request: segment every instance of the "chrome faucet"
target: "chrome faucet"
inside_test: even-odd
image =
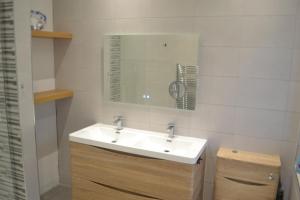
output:
[[[172,122],[168,123],[168,125],[167,130],[169,134],[168,136],[168,140],[166,141],[171,141],[171,138],[172,140],[175,136],[175,123]]]
[[[121,116],[117,116],[113,117],[115,118],[114,122],[112,123],[117,126],[116,129],[117,133],[118,132],[123,129],[123,122],[124,118]]]

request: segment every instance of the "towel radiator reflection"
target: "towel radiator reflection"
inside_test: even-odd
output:
[[[196,100],[197,76],[197,71],[198,67],[196,66],[184,66],[180,64],[176,64],[176,81],[172,82],[169,87],[169,92],[170,96],[174,98],[176,101],[176,107],[179,109],[195,110]]]

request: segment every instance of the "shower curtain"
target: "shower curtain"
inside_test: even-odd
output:
[[[19,117],[18,90],[17,80],[16,63],[15,42],[13,10],[13,0],[0,0],[0,200],[26,200],[24,181],[24,175],[22,157],[22,149],[20,125]]]

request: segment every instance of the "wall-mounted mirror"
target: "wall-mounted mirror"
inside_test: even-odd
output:
[[[105,36],[104,55],[104,87],[105,99],[109,101],[127,103],[149,105],[190,110],[194,110],[196,103],[197,73],[198,71],[197,60],[199,45],[199,36],[190,34],[174,35],[169,34],[139,35],[109,35]]]

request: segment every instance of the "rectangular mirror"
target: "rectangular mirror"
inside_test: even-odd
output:
[[[104,47],[104,96],[107,101],[147,105],[166,107],[189,110],[194,110],[196,103],[197,77],[198,67],[197,68],[199,44],[199,36],[190,34],[174,35],[160,34],[162,35],[155,34],[151,35],[109,35],[105,36]]]

